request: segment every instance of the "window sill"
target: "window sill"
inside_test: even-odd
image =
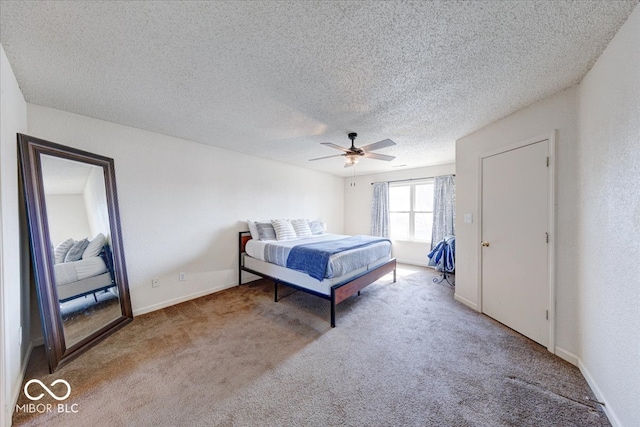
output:
[[[389,239],[393,242],[404,243],[412,243],[419,244],[430,245],[431,243],[431,241],[416,240],[406,239],[391,238]]]

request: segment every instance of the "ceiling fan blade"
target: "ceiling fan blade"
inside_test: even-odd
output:
[[[317,158],[309,159],[309,161],[312,161],[324,159],[336,157],[340,157],[345,156],[342,154],[336,154],[338,155],[333,155],[321,157]]]
[[[373,143],[359,148],[363,150],[366,152],[368,152],[388,147],[396,145],[396,143],[390,139],[386,139]]]
[[[395,159],[395,156],[391,156],[382,154],[374,153],[366,153],[365,152],[364,157],[374,159],[388,161]]]
[[[350,151],[348,149],[338,145],[334,144],[330,142],[324,142],[320,144],[336,149],[346,152]]]

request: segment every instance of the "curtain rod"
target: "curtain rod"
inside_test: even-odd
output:
[[[423,180],[435,178],[441,176],[451,176],[455,177],[457,175],[453,174],[447,174],[443,175],[433,176],[417,178],[412,178],[400,180],[385,181],[371,182],[371,185],[382,182],[392,183],[399,182],[404,182],[416,180]]]

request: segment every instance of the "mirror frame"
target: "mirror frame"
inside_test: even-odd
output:
[[[20,159],[22,184],[25,199],[33,272],[35,277],[46,352],[51,373],[133,320],[122,239],[113,159],[18,133],[18,147]],[[69,348],[66,345],[55,280],[53,264],[54,257],[50,237],[46,207],[41,162],[42,154],[93,165],[103,168],[111,237],[111,247],[116,285],[118,290],[121,310],[121,316],[87,336]]]

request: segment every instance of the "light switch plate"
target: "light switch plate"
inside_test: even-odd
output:
[[[464,222],[469,224],[473,222],[473,215],[471,214],[464,214]]]

